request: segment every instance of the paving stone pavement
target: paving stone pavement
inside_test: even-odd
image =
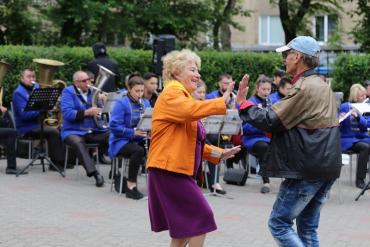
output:
[[[62,178],[58,173],[49,171],[43,173],[40,166],[34,166],[28,175],[23,175],[17,178],[13,175],[5,175],[5,160],[0,160],[0,247],[69,247],[73,246],[84,247],[121,246],[125,247],[158,246],[169,246],[168,232],[156,233],[151,232],[150,227],[146,200],[134,201],[119,195],[115,192],[110,192],[110,184],[108,178],[109,166],[101,164],[100,169],[106,180],[104,188],[95,188],[94,178],[87,178],[81,167],[77,176],[76,168],[68,171],[66,178]],[[234,247],[249,246],[265,247],[276,245],[267,228],[267,222],[281,179],[272,179],[272,192],[264,195],[259,193],[261,181],[253,176],[248,178],[246,186],[223,185],[232,199],[210,196],[206,196],[213,209],[218,227],[217,231],[210,233],[207,237],[205,246],[230,246]],[[343,247],[348,246],[361,247],[370,246],[370,192],[365,193],[358,202],[353,201],[359,190],[349,184],[349,167],[344,167],[341,177],[332,190],[328,201],[322,211],[319,233],[322,246],[334,246]],[[146,193],[145,176],[139,176],[139,189]],[[18,159],[19,167],[24,167],[28,160]]]

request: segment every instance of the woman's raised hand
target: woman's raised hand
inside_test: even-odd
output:
[[[223,93],[223,97],[225,101],[226,106],[227,105],[229,101],[232,94],[234,87],[235,83],[234,81],[232,82],[228,85],[227,90]]]

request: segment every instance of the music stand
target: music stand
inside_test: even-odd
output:
[[[136,128],[139,130],[144,131],[146,132],[145,143],[145,149],[147,154],[148,150],[148,145],[149,133],[151,129],[152,123],[152,114],[153,108],[147,108],[143,111],[145,112],[142,114],[138,124]]]
[[[141,114],[141,117],[136,127],[137,130],[145,131],[146,132],[145,143],[144,141],[145,155],[145,160],[144,165],[146,162],[146,158],[148,154],[148,150],[149,146],[148,144],[149,136],[149,132],[151,131],[152,123],[152,116],[153,108],[145,108],[144,112],[145,113]],[[146,195],[145,197],[140,200],[146,200],[148,199]],[[146,174],[146,179],[148,178]]]
[[[368,169],[369,179],[369,180],[366,184],[365,186],[358,195],[355,199],[355,201],[359,201],[358,200],[362,195],[364,195],[365,191],[369,189],[370,189],[370,169]]]
[[[62,91],[62,88],[38,88],[33,90],[30,96],[26,106],[24,110],[27,111],[40,111],[40,116],[45,116],[48,110],[53,109]],[[43,169],[43,172],[45,172],[45,165],[44,160],[47,160],[51,166],[59,172],[62,177],[65,177],[64,173],[47,157],[44,151],[44,141],[43,134],[44,130],[43,126],[43,122],[41,120],[40,124],[41,128],[40,135],[40,150],[30,163],[16,174],[17,177],[30,167],[33,166],[35,161],[39,159]]]
[[[221,135],[234,135],[238,134],[240,130],[242,125],[242,121],[239,116],[238,110],[227,110],[226,115],[213,115],[206,118],[204,122],[204,126],[207,134],[218,134],[218,148],[220,145],[220,139]],[[205,194],[205,196],[209,195],[214,196],[224,197],[230,199],[234,199],[225,195],[221,195],[216,193],[216,188],[211,193]],[[220,166],[220,165],[215,167],[214,185],[216,183]],[[206,185],[208,189],[208,178],[206,173],[205,178]]]

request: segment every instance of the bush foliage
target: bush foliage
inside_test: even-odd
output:
[[[35,58],[47,58],[61,61],[66,64],[59,68],[53,78],[60,79],[70,85],[73,73],[78,70],[85,69],[87,62],[94,58],[91,48],[87,47],[47,47],[25,46],[0,46],[0,60],[4,60],[13,65],[4,78],[3,84],[5,92],[3,101],[5,105],[8,105],[11,99],[11,95],[18,83],[20,78],[19,74],[22,69],[27,68],[32,68],[37,70],[37,65],[31,61]],[[272,76],[274,70],[282,66],[282,59],[277,53],[231,52],[203,51],[198,53],[202,59],[201,74],[208,87],[209,92],[217,88],[217,81],[220,74],[226,73],[231,74],[237,83],[246,72],[251,76],[251,87],[250,92],[252,92],[254,83],[259,74],[264,74],[268,76]],[[347,94],[351,84],[356,83],[361,83],[366,79],[370,79],[370,54],[361,55],[343,54],[338,56],[334,64],[332,76],[333,76],[333,90],[346,92]],[[122,80],[127,75],[133,72],[137,72],[144,73],[151,70],[152,51],[146,50],[132,50],[124,48],[108,48],[108,54],[119,63],[120,72]],[[124,86],[121,80],[119,87]]]
[[[87,62],[94,58],[91,48],[85,47],[46,47],[24,46],[0,46],[0,60],[4,60],[11,64],[11,68],[6,75],[3,82],[5,92],[3,100],[7,106],[11,99],[11,95],[20,80],[19,74],[22,69],[29,68],[37,70],[37,65],[31,61],[35,58],[43,58],[52,59],[64,62],[66,64],[59,68],[53,78],[62,80],[69,84],[71,83],[73,73],[78,70],[85,69]],[[198,53],[202,59],[201,74],[208,87],[208,91],[214,90],[217,86],[217,81],[220,74],[226,73],[231,74],[236,81],[239,81],[245,73],[249,73],[251,77],[251,87],[259,74],[265,74],[271,76],[274,70],[282,65],[281,57],[274,53],[270,53],[232,52],[203,51]],[[124,48],[108,48],[108,54],[119,63],[120,72],[122,80],[127,75],[133,72],[137,72],[144,73],[151,70],[152,51],[144,50],[132,50]],[[123,86],[123,82],[119,82],[119,87]]]
[[[357,83],[363,84],[364,81],[370,79],[370,54],[353,54],[343,53],[337,57],[333,65],[333,74],[332,72],[333,80],[333,90],[338,91],[344,92],[345,96],[345,102],[348,97],[350,88],[352,84]]]

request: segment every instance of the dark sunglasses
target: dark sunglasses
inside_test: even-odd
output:
[[[293,50],[290,50],[282,52],[282,55],[283,59],[286,59],[289,54],[291,53],[295,53],[295,51]]]

